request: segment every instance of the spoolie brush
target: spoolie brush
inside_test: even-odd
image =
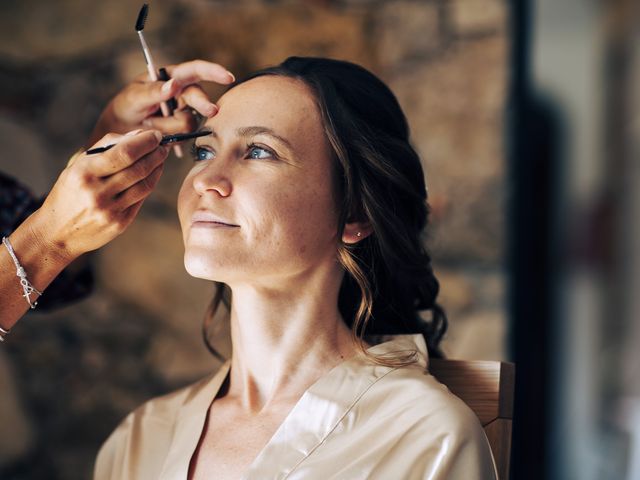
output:
[[[144,28],[145,24],[148,14],[148,10],[149,6],[145,3],[142,7],[139,13],[136,23],[135,29],[137,32],[141,32]]]
[[[149,49],[143,34],[143,31],[146,21],[148,15],[149,5],[145,3],[142,7],[136,21],[135,28],[140,40],[150,79],[154,82],[158,80],[157,72]]]
[[[136,21],[135,28],[141,43],[150,80],[155,82],[159,80],[158,74],[149,49],[143,34],[143,30],[147,19],[149,9],[149,5],[144,3],[139,13]],[[160,106],[162,114],[165,117],[171,116],[172,112],[166,103],[162,102]],[[182,151],[179,145],[174,145],[174,151],[177,157],[182,157]]]

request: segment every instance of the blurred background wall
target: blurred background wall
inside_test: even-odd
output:
[[[409,119],[414,144],[422,155],[433,213],[428,242],[441,284],[441,302],[451,318],[444,349],[451,358],[516,360],[518,370],[513,464],[514,478],[595,479],[640,479],[639,307],[636,293],[640,282],[638,214],[638,82],[640,78],[638,9],[633,0],[300,0],[153,0],[145,32],[158,64],[173,63],[199,57],[222,63],[239,77],[257,68],[278,62],[290,55],[322,55],[355,61],[372,70],[392,87]],[[182,241],[174,205],[178,189],[191,160],[170,158],[157,191],[147,201],[135,223],[126,233],[94,255],[97,285],[92,297],[53,313],[33,312],[23,319],[0,350],[0,479],[72,479],[89,477],[97,448],[123,416],[146,399],[186,384],[218,367],[201,342],[200,323],[213,290],[208,283],[188,277],[182,265]],[[45,194],[73,151],[83,144],[107,99],[145,68],[133,26],[141,4],[124,0],[93,2],[86,0],[0,1],[0,169]],[[228,354],[224,328],[217,343]],[[223,90],[210,87],[213,98]]]

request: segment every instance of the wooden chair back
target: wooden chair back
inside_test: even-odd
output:
[[[515,372],[515,365],[511,363],[495,361],[474,361],[439,359],[430,359],[429,366],[429,371],[454,394],[463,400],[476,414],[480,420],[489,441],[498,471],[499,480],[509,480],[509,475],[511,444]]]

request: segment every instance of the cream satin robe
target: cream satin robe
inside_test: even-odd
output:
[[[421,335],[409,335],[371,347],[369,351],[376,354],[410,350],[418,351],[419,362],[410,367],[392,368],[375,365],[360,356],[344,361],[322,377],[307,390],[245,473],[243,480],[301,479],[312,480],[410,479],[449,480],[495,480],[497,476],[489,445],[478,419],[468,407],[425,371],[427,361],[426,346]],[[229,372],[229,361],[217,373],[191,386],[148,402],[129,415],[111,435],[99,452],[94,473],[95,480],[183,480],[187,478],[189,463],[199,441],[210,405]]]

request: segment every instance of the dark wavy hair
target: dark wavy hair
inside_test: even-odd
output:
[[[335,186],[339,206],[339,239],[346,223],[355,221],[370,222],[372,234],[355,244],[341,244],[336,255],[345,272],[339,295],[339,310],[361,348],[365,352],[363,340],[375,341],[377,337],[395,334],[420,333],[424,336],[431,356],[440,357],[439,343],[447,327],[446,314],[436,302],[439,284],[433,273],[430,257],[424,246],[423,234],[428,221],[427,193],[420,158],[410,143],[408,123],[395,96],[385,84],[365,68],[349,62],[323,58],[291,57],[279,65],[257,71],[234,84],[230,88],[255,78],[269,75],[293,78],[306,84],[315,95],[327,137],[333,150]],[[224,294],[220,287],[211,304],[203,330],[206,341],[209,326]],[[413,355],[388,358],[374,357],[375,362],[391,366],[412,363]]]

